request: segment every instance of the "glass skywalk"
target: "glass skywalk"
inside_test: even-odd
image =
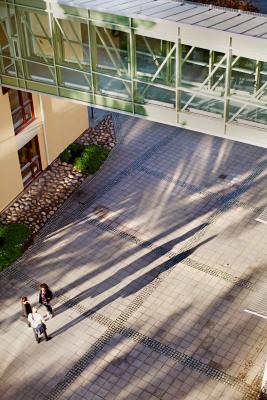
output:
[[[205,124],[209,120],[208,133],[233,136],[246,141],[236,127],[246,126],[251,130],[266,130],[267,123],[267,35],[266,17],[256,15],[169,1],[132,1],[127,10],[126,1],[118,0],[79,1],[1,0],[0,5],[0,67],[1,85],[24,89],[72,99],[89,104],[102,106],[136,115],[142,115],[161,122],[187,126],[205,131]],[[236,31],[244,22],[250,26],[250,37]],[[258,28],[261,35],[252,35],[256,22],[260,20]],[[240,21],[233,27],[230,18]],[[223,27],[214,26],[222,23],[223,13],[225,18]]]

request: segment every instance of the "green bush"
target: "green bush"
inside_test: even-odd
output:
[[[65,149],[59,156],[60,160],[63,162],[67,163],[71,163],[72,156],[71,152],[69,148]]]
[[[76,158],[74,162],[74,166],[80,170],[82,172],[86,174],[94,174],[100,167],[107,157],[108,156],[109,150],[106,149],[102,147],[95,145],[87,145],[89,146],[85,146],[85,148],[81,156]]]
[[[81,156],[86,146],[78,143],[73,143],[67,147],[59,156],[60,160],[63,162],[70,163],[68,164],[73,164],[76,158]]]
[[[26,226],[22,224],[4,224],[0,223],[0,270],[2,270],[13,262],[21,255],[23,251],[23,247],[26,241],[30,238],[31,234],[31,230]]]

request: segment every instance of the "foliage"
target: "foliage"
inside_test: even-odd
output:
[[[78,157],[80,157],[85,148],[85,146],[81,144],[77,143],[73,143],[67,147],[60,155],[59,157],[62,162],[67,162],[65,163],[73,164],[75,159]]]
[[[59,157],[62,162],[65,162],[73,165],[82,172],[86,174],[92,174],[96,172],[105,160],[109,152],[110,151],[106,149],[97,145],[85,145],[77,143],[72,143],[61,153]]]
[[[95,145],[87,145],[89,146],[85,146],[85,148],[81,156],[77,158],[74,162],[74,166],[80,170],[82,172],[88,174],[94,174],[100,167],[107,157],[109,152],[110,151],[102,147]]]
[[[257,7],[253,6],[250,0],[192,0],[197,3],[208,4],[223,7],[235,9],[239,9],[245,11],[256,12],[258,11]]]
[[[31,235],[31,231],[26,225],[20,224],[4,224],[0,223],[0,270],[1,270],[8,266],[18,258],[22,254],[24,245]]]

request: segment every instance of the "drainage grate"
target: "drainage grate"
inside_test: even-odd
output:
[[[95,208],[94,213],[98,218],[88,220],[87,223],[103,231],[109,232],[125,240],[133,243],[142,248],[150,249],[161,257],[164,256],[169,259],[170,268],[180,262],[190,267],[201,271],[210,275],[234,284],[235,286],[253,290],[253,283],[248,280],[237,277],[223,270],[218,269],[196,261],[189,257],[185,258],[184,253],[187,249],[181,251],[181,253],[177,253],[164,247],[164,245],[156,246],[149,240],[144,240],[139,236],[134,235],[127,231],[126,225],[121,225],[118,220],[109,219],[109,224],[105,223],[105,216],[99,216],[98,210],[102,210],[104,207],[100,206]],[[196,240],[198,237],[197,235],[205,230],[208,225],[203,224],[203,228],[196,233],[192,238]],[[194,245],[194,242],[190,244]],[[180,255],[181,259],[178,259]]]
[[[258,289],[254,293],[254,295],[252,299],[246,308],[245,311],[260,317],[267,319],[267,282],[263,281]]]
[[[257,221],[262,223],[267,224],[267,207],[266,207],[263,212],[259,215],[259,217],[255,219]]]

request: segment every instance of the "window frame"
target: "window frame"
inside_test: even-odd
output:
[[[27,164],[25,164],[22,168],[20,164],[20,168],[21,174],[23,173],[25,169],[29,169],[31,173],[31,179],[28,180],[24,182],[23,180],[23,176],[22,174],[22,178],[24,189],[28,187],[42,172],[42,166],[40,153],[40,149],[37,135],[34,137],[28,142],[23,146],[23,148],[25,147],[26,148],[27,160]],[[30,151],[30,144],[33,140],[35,145],[36,150],[36,154],[32,158]],[[37,160],[40,169],[35,172],[34,169],[34,165]],[[18,158],[19,156],[19,151],[22,149],[18,149]]]
[[[23,100],[23,96],[21,91],[16,90],[16,91],[18,95],[19,102],[19,106],[12,110],[11,102],[10,105],[11,113],[12,117],[14,130],[15,134],[16,135],[22,131],[24,129],[34,120],[35,120],[35,116],[33,103],[32,94],[29,92],[23,92],[28,94],[28,100]],[[13,117],[14,114],[20,111],[24,122],[17,127],[15,127]],[[26,112],[25,108],[29,106],[30,104],[31,114],[30,120],[26,118]],[[8,93],[10,90],[14,90],[16,89],[8,89]]]

